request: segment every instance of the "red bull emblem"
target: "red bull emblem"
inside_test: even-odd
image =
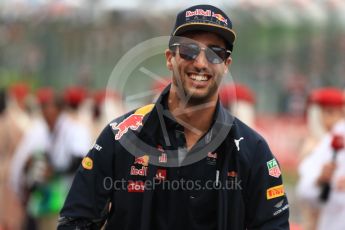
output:
[[[158,169],[156,175],[156,177],[154,177],[158,180],[159,180],[163,181],[166,180],[167,174],[167,173],[166,169]]]
[[[214,17],[218,20],[225,23],[227,26],[227,19],[226,19],[220,14],[218,14],[212,13],[212,17]]]
[[[147,155],[143,155],[145,156],[137,157],[135,159],[134,164],[141,164],[139,165],[146,166],[147,168],[149,161],[149,156]]]
[[[143,125],[142,121],[143,121],[144,116],[150,112],[154,108],[154,104],[150,104],[137,109],[135,112],[118,124],[114,122],[110,124],[110,125],[114,131],[117,131],[117,134],[115,136],[115,140],[119,140],[124,134],[128,132],[129,129],[134,130],[136,130]]]
[[[133,130],[137,130],[141,125],[142,127],[142,121],[144,117],[144,115],[138,114],[133,114],[131,115],[118,124],[116,123],[111,123],[110,125],[114,131],[117,131],[117,133],[115,136],[115,140],[120,140],[123,135],[128,132],[129,129]]]

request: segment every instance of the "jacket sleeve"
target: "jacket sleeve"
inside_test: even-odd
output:
[[[100,229],[106,218],[110,197],[112,193],[111,183],[113,174],[114,143],[115,145],[114,136],[110,127],[108,126],[103,131],[92,148],[84,158],[76,173],[74,180],[63,207],[61,211],[58,226],[58,230],[79,229]]]
[[[289,230],[289,206],[282,181],[281,170],[277,161],[271,152],[265,140],[259,139],[256,145],[256,151],[252,158],[250,174],[245,191],[246,215],[246,225],[247,229],[278,230]]]

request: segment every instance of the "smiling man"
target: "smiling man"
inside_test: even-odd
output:
[[[289,207],[282,181],[280,167],[263,138],[229,113],[219,104],[218,91],[220,83],[232,61],[231,56],[235,36],[230,19],[223,11],[211,5],[196,5],[180,12],[177,17],[168,48],[165,53],[167,68],[172,72],[172,82],[162,93],[155,104],[147,105],[116,119],[105,128],[97,140],[94,148],[90,150],[78,170],[73,184],[61,213],[58,229],[100,229],[105,223],[105,229],[138,230],[166,230],[170,229],[221,230],[255,229],[274,230],[289,229]]]

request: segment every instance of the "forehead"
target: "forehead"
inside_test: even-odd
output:
[[[207,46],[212,45],[216,45],[222,47],[226,47],[225,42],[223,38],[216,34],[211,32],[201,31],[191,31],[183,34],[182,36],[181,41],[196,42],[201,43]]]

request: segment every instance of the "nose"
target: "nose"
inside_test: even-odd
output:
[[[206,69],[208,65],[208,61],[206,57],[205,50],[203,50],[205,49],[201,50],[199,54],[195,60],[194,59],[194,63],[193,63],[196,68],[201,69]]]

